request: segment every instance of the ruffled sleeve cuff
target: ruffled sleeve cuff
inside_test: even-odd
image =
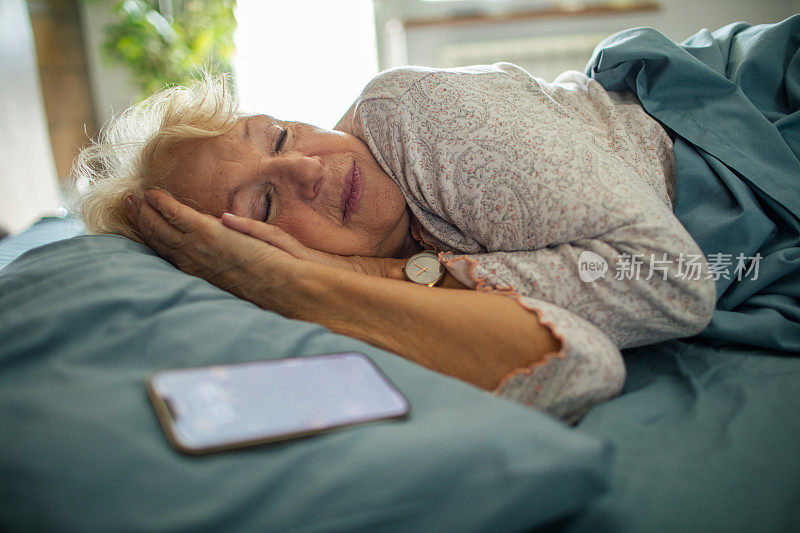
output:
[[[623,388],[626,372],[620,351],[606,335],[586,320],[568,311],[543,301],[521,296],[518,301],[522,306],[537,314],[540,322],[551,330],[555,337],[562,341],[561,350],[557,353],[547,354],[543,359],[528,366],[515,369],[501,379],[493,393],[547,412],[570,423],[576,423],[591,408],[618,395]]]
[[[624,384],[626,372],[620,351],[602,331],[588,321],[573,313],[548,302],[521,295],[511,286],[494,286],[487,284],[485,280],[474,276],[475,259],[464,256],[453,258],[448,254],[441,254],[440,259],[452,274],[469,287],[486,292],[493,292],[515,298],[519,305],[536,315],[540,323],[549,329],[561,343],[560,351],[550,353],[528,366],[514,369],[501,379],[492,393],[549,413],[569,423],[576,423],[592,407],[618,395]]]

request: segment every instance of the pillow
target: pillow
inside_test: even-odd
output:
[[[68,217],[43,217],[29,228],[21,233],[8,236],[0,240],[0,270],[28,250],[58,240],[72,237],[84,232],[84,227],[82,222],[74,218]]]
[[[0,273],[0,462],[0,530],[58,529],[63,531],[114,530],[237,530],[241,531],[398,530],[519,531],[579,510],[605,489],[611,455],[609,445],[534,410],[490,394],[471,385],[428,370],[402,358],[319,326],[266,312],[203,281],[180,272],[145,247],[119,236],[92,235],[63,240],[29,251]],[[361,351],[370,357],[411,401],[409,420],[375,423],[293,441],[196,458],[179,454],[168,445],[145,393],[145,377],[159,369],[260,360],[349,350]]]

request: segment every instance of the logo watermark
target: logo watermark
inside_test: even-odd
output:
[[[604,277],[605,273],[608,269],[608,262],[601,256],[591,251],[584,251],[579,255],[578,270],[580,279],[585,282],[592,282],[599,278]]]
[[[656,275],[660,275],[665,281],[672,270],[672,278],[700,280],[703,273],[703,263],[708,265],[707,273],[703,279],[735,279],[740,281],[750,276],[752,280],[757,280],[761,256],[759,252],[752,256],[746,256],[740,252],[734,259],[733,254],[713,253],[704,258],[702,254],[680,254],[676,260],[669,259],[667,253],[663,253],[660,258],[656,258],[656,254],[649,254],[649,260],[645,266],[645,254],[631,254],[623,253],[618,256],[614,271],[614,280],[638,280],[645,274],[644,280],[649,280]],[[580,279],[585,282],[592,282],[604,277],[609,268],[608,262],[600,255],[590,251],[585,251],[580,254],[578,262],[578,271]]]

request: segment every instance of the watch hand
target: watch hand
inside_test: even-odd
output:
[[[419,268],[420,268],[420,273],[419,271],[418,275],[422,273],[423,272],[427,272],[429,267],[422,267],[415,261],[412,263]]]

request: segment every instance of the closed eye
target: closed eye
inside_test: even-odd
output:
[[[261,222],[268,222],[272,206],[272,199],[271,194],[268,190],[265,194],[265,205],[264,216]]]
[[[275,147],[274,151],[277,153],[280,152],[281,148],[282,148],[287,136],[287,130],[283,128],[282,128],[278,136]]]

